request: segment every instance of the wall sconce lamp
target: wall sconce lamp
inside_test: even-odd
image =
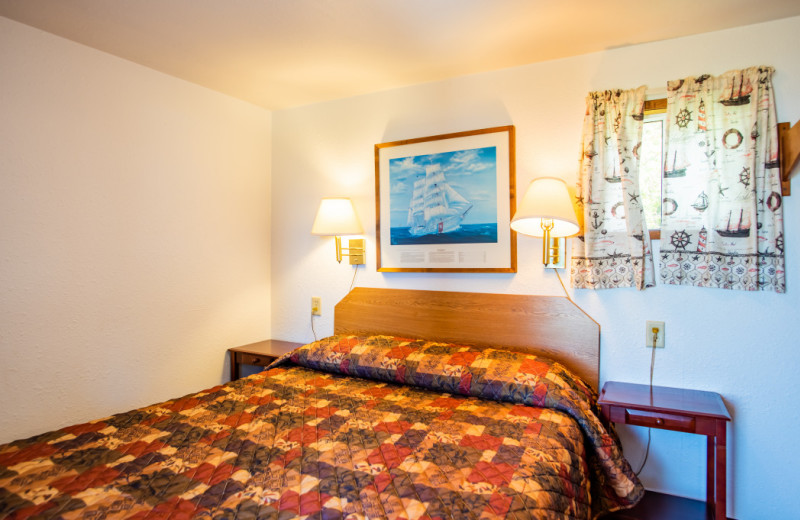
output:
[[[322,198],[311,231],[312,235],[325,236],[335,236],[337,262],[341,263],[343,256],[349,256],[349,265],[365,265],[365,239],[350,239],[347,248],[341,248],[341,235],[358,235],[363,234],[363,228],[356,214],[351,200],[347,198]],[[347,249],[347,253],[343,253],[343,249]]]
[[[543,253],[542,260],[545,267],[565,267],[566,252],[562,251],[565,237],[573,236],[579,232],[578,221],[565,183],[562,179],[549,177],[543,177],[532,180],[510,224],[512,229],[522,234],[543,238]],[[560,248],[559,239],[562,238]]]

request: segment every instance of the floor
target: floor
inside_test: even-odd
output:
[[[706,520],[706,502],[648,491],[638,505],[632,509],[613,513],[602,518],[602,520]]]

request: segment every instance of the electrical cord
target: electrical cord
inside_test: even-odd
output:
[[[654,328],[652,332],[653,332],[653,341],[651,358],[650,373],[650,377],[649,386],[652,394],[653,383],[654,365],[656,346],[658,334],[658,329]],[[649,455],[649,451],[651,443],[651,437],[652,429],[648,427],[648,438],[644,458],[639,468],[635,473],[636,477],[640,474],[644,467],[647,461]]]
[[[648,428],[648,437],[645,454],[644,458],[639,468],[634,474],[638,477],[641,472],[643,469],[646,463],[648,458],[651,441],[651,428]]]
[[[653,341],[650,370],[650,377],[649,386],[652,393],[654,368],[656,344],[658,335],[658,329],[653,329]],[[651,437],[652,429],[648,427],[648,438],[644,458],[639,469],[634,473],[637,477],[643,469],[648,459],[651,442]],[[585,314],[587,313],[572,300],[556,268],[554,270],[568,300],[578,307]]]
[[[358,270],[360,264],[356,264],[354,271],[353,277],[350,286],[349,291],[352,291]]]
[[[317,341],[317,336],[314,327],[314,315],[312,312],[310,315],[310,320],[312,332],[314,336],[314,341]]]
[[[653,385],[654,365],[657,339],[658,337],[658,329],[653,327],[653,340],[651,360],[649,386],[651,394],[652,392]]]
[[[310,323],[312,331],[314,337],[314,341],[318,340],[315,329],[314,324],[314,316],[313,311],[310,315]],[[359,266],[358,263],[355,267],[353,277],[351,281],[350,287],[348,292],[352,290],[353,288],[356,277],[358,270]]]
[[[571,301],[572,301],[561,278],[559,272],[558,274],[558,269],[554,269],[558,278],[558,279],[567,298]]]
[[[557,269],[553,269],[555,272],[561,285],[567,299],[576,307],[590,319],[593,321],[595,321],[586,311],[573,300],[569,294]]]

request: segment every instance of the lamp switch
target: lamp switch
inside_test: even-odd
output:
[[[665,322],[661,321],[646,321],[646,347],[651,349],[654,345],[657,348],[665,348]]]
[[[321,297],[312,297],[311,300],[311,314],[317,316],[321,315]]]

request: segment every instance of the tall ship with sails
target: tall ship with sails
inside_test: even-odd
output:
[[[409,233],[413,236],[419,236],[452,232],[459,229],[462,221],[473,205],[449,185],[439,164],[427,165],[425,175],[416,179],[408,213],[408,219]]]

